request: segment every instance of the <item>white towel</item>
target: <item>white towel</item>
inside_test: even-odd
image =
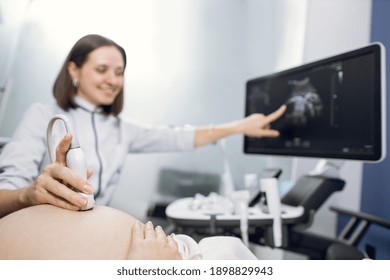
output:
[[[177,235],[173,234],[172,237],[177,243],[179,252],[184,260],[198,260],[202,259],[202,257],[198,243],[188,235],[180,234]]]
[[[211,237],[203,238],[199,243],[200,250],[204,260],[257,260],[256,256],[245,246],[241,239],[236,237],[228,236],[217,236]]]
[[[218,236],[208,237],[204,238],[198,243],[188,235],[179,234],[177,235],[173,235],[174,240],[178,243],[179,250],[184,260],[202,260],[200,259],[209,260],[257,260],[256,256],[246,247],[240,239],[236,237],[226,236]]]

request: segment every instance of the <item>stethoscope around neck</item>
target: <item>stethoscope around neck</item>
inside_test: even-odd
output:
[[[50,161],[53,163],[55,160],[55,148],[53,144],[52,133],[53,127],[55,122],[59,120],[63,122],[65,126],[66,132],[72,134],[72,141],[66,155],[66,164],[70,169],[78,174],[85,179],[87,179],[87,167],[85,157],[82,149],[81,148],[76,135],[74,131],[71,123],[69,119],[64,115],[59,114],[55,116],[49,121],[47,129],[47,146],[49,154]],[[87,204],[79,210],[88,210],[93,208],[95,202],[93,194],[86,194],[81,192],[77,190],[81,194],[87,198]]]

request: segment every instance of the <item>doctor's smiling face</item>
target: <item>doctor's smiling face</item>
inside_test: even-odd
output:
[[[123,90],[124,73],[125,63],[122,54],[115,46],[102,46],[89,53],[87,58],[83,65],[79,67],[73,62],[69,62],[68,69],[69,73],[76,84],[77,88],[77,95],[97,106],[107,105],[111,105],[120,92]]]

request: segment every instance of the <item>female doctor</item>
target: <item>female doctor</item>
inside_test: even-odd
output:
[[[98,204],[107,204],[118,181],[127,153],[178,151],[187,151],[206,145],[233,134],[242,134],[253,137],[278,137],[278,131],[270,129],[270,124],[281,116],[285,110],[285,105],[269,115],[255,114],[234,122],[214,126],[200,127],[179,127],[145,126],[118,117],[124,105],[124,73],[126,65],[126,54],[123,48],[113,41],[99,35],[87,35],[78,40],[67,57],[54,84],[53,91],[56,103],[50,104],[33,104],[26,112],[10,141],[3,149],[0,156],[0,217],[29,206],[43,204],[49,204],[70,210],[79,210],[87,203],[86,198],[68,187],[69,186],[88,194],[93,193]],[[85,153],[88,167],[88,181],[70,170],[61,156],[68,151],[72,136],[59,129],[53,132],[54,142],[59,143],[56,154],[58,158],[51,164],[47,151],[46,136],[47,125],[55,114],[65,114],[71,121],[80,144]]]

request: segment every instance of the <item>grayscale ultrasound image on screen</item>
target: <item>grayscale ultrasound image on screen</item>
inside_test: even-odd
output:
[[[288,70],[248,81],[246,89],[246,115],[253,113],[261,113],[268,114],[276,110],[283,104],[287,104],[287,111],[280,119],[273,123],[272,127],[280,131],[280,138],[254,138],[244,137],[244,153],[284,155],[293,156],[371,160],[378,160],[382,155],[382,100],[380,51],[376,45],[308,64]]]

